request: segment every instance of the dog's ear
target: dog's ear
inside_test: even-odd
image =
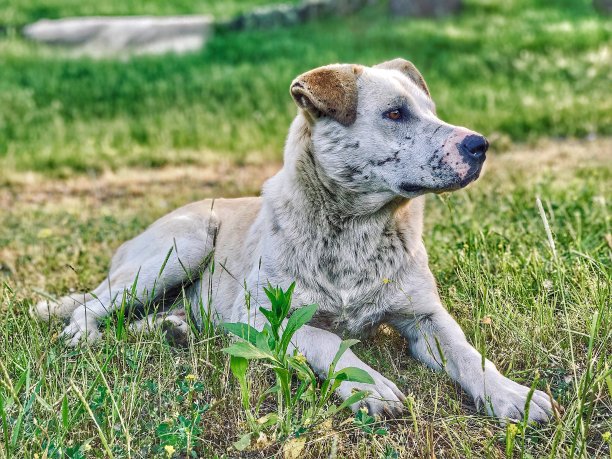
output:
[[[416,67],[410,61],[400,58],[395,58],[397,59],[390,60],[374,66],[374,68],[394,70],[398,70],[408,77],[431,98],[429,90],[423,77]]]
[[[290,89],[291,94],[297,105],[304,110],[311,118],[316,119],[322,116],[326,116],[333,119],[346,126],[350,125],[356,120],[358,95],[357,78],[362,71],[362,66],[346,64],[336,64],[317,68],[298,76],[292,83]]]

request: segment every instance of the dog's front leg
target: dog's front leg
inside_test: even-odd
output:
[[[394,383],[366,364],[361,360],[350,349],[345,352],[337,363],[336,371],[347,367],[357,367],[367,372],[374,379],[374,384],[367,384],[348,382],[343,382],[336,393],[344,400],[351,396],[354,390],[361,390],[368,391],[369,395],[360,403],[355,404],[350,408],[356,412],[361,406],[365,406],[371,415],[400,415],[402,408],[402,401],[406,398]],[[303,354],[310,365],[321,378],[325,378],[342,341],[339,336],[331,332],[313,326],[305,325],[294,334],[288,350],[291,353],[296,349]],[[266,321],[260,313],[253,317],[242,316],[238,320],[244,323],[249,323],[255,328],[261,331]]]
[[[364,400],[365,405],[371,415],[381,415],[396,416],[400,414],[402,409],[402,401],[406,398],[394,383],[366,364],[361,360],[349,349],[342,356],[338,362],[336,370],[351,367],[357,367],[367,372],[374,379],[374,384],[369,384],[345,382],[340,385],[338,393],[343,400],[351,396],[354,390],[364,390],[370,393]],[[310,326],[305,326],[294,335],[294,345],[303,354],[316,372],[323,378],[327,376],[327,372],[340,345],[341,339],[335,334],[325,330]],[[351,407],[355,411],[361,406],[358,402]]]
[[[507,378],[500,373],[492,362],[482,356],[467,340],[461,328],[441,304],[434,278],[427,266],[425,257],[414,267],[409,278],[402,283],[404,287],[394,297],[395,309],[388,319],[409,342],[412,354],[433,369],[444,369],[474,400],[477,407],[484,407],[487,413],[502,419],[520,420],[524,417],[530,389]],[[544,392],[535,390],[529,404],[528,420],[541,422],[548,420],[552,414],[551,400]]]
[[[482,358],[481,354],[469,344],[461,328],[439,302],[431,304],[428,308],[415,308],[423,310],[430,309],[427,313],[415,314],[409,312],[415,305],[406,308],[406,315],[399,314],[394,317],[392,322],[409,342],[412,354],[418,359],[434,369],[444,369],[452,379],[459,383],[464,390],[473,397],[477,407],[484,407],[487,413],[503,420],[521,420],[525,413],[528,396],[530,389],[511,380],[502,375],[491,361]],[[537,390],[533,392],[529,407],[528,420],[542,422],[549,420],[552,413],[550,398],[541,391]]]

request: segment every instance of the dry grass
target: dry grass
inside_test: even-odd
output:
[[[214,166],[145,170],[128,169],[91,176],[78,175],[61,180],[30,173],[2,173],[0,195],[0,279],[6,283],[0,305],[1,372],[0,391],[12,430],[30,395],[36,393],[34,406],[26,413],[13,457],[43,456],[44,444],[65,447],[89,444],[93,448],[87,457],[103,457],[100,435],[89,415],[82,413],[64,429],[59,414],[65,396],[72,416],[83,404],[68,386],[71,380],[93,408],[116,457],[128,457],[127,431],[130,437],[131,457],[152,457],[160,444],[154,432],[161,422],[189,412],[176,385],[188,372],[205,386],[197,398],[212,405],[202,420],[198,451],[200,456],[253,457],[282,456],[282,445],[268,438],[246,453],[238,453],[230,447],[246,427],[239,403],[239,393],[220,350],[226,338],[194,339],[186,351],[169,348],[160,334],[117,339],[109,328],[103,343],[91,349],[69,350],[51,339],[61,328],[61,324],[39,325],[26,316],[28,306],[41,290],[55,295],[92,288],[103,276],[114,248],[158,217],[184,203],[211,196],[256,195],[263,181],[274,173],[279,164],[234,166],[220,162]],[[537,371],[568,409],[562,422],[528,430],[524,457],[569,457],[577,419],[586,415],[578,409],[581,393],[578,386],[590,369],[586,355],[592,314],[609,298],[609,274],[612,258],[604,236],[610,233],[608,205],[603,197],[610,196],[612,138],[587,142],[544,142],[534,148],[520,147],[491,157],[484,177],[466,192],[430,201],[426,240],[444,299],[472,341],[513,378],[530,384]],[[381,457],[392,449],[401,457],[505,457],[505,428],[474,412],[471,401],[444,375],[432,373],[407,355],[404,341],[386,328],[356,351],[397,383],[414,401],[401,419],[386,422],[390,435],[373,437],[355,428],[348,412],[308,435],[305,457]],[[601,435],[611,428],[609,395],[602,381],[587,392],[593,411],[582,457],[603,457],[610,450]],[[596,333],[593,360],[601,366],[594,372],[601,377],[610,363],[610,312],[602,330]],[[534,200],[540,194],[548,211],[561,260],[553,265]],[[262,391],[269,381],[263,367],[253,369],[254,392]],[[121,410],[113,410],[110,398],[100,399],[97,388],[107,384]],[[7,455],[0,445],[0,458]],[[559,445],[552,444],[558,434]]]
[[[283,166],[279,163],[262,164],[258,162],[236,166],[232,161],[217,161],[208,166],[194,165],[156,169],[127,168],[88,175],[71,175],[67,178],[51,178],[45,174],[33,172],[18,172],[8,169],[0,170],[0,211],[7,212],[23,210],[28,207],[55,206],[60,210],[81,209],[85,214],[89,208],[94,212],[103,205],[113,212],[122,208],[134,199],[140,199],[143,208],[151,206],[172,209],[165,204],[175,205],[209,197],[230,197],[258,195],[263,182]],[[580,140],[562,141],[542,140],[534,145],[515,145],[508,151],[490,156],[485,166],[484,180],[493,180],[510,187],[519,180],[530,185],[546,176],[551,177],[557,185],[575,176],[576,170],[597,168],[609,166],[612,144],[612,138],[601,138],[589,141]]]

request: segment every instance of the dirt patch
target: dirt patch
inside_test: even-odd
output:
[[[612,138],[602,138],[593,140],[551,141],[542,141],[535,146],[517,146],[505,153],[490,156],[486,164],[486,175],[493,175],[500,182],[506,177],[513,176],[519,176],[524,180],[530,182],[539,178],[545,174],[553,176],[555,180],[562,181],[575,176],[578,169],[595,168],[612,168]]]
[[[281,164],[235,166],[229,163],[222,163],[214,166],[204,167],[197,166],[173,167],[158,169],[124,169],[114,172],[109,171],[98,175],[77,176],[66,179],[51,179],[35,173],[18,173],[5,178],[0,191],[0,208],[11,208],[16,204],[35,204],[67,202],[85,198],[101,203],[114,200],[147,195],[165,199],[174,194],[182,195],[197,194],[203,197],[214,196],[238,196],[259,193],[262,183],[280,168]]]
[[[210,166],[169,167],[160,169],[140,169],[134,168],[111,171],[96,175],[80,175],[65,179],[52,179],[36,173],[23,173],[5,174],[0,183],[0,209],[9,209],[18,204],[71,205],[86,199],[92,204],[144,196],[155,196],[158,200],[171,199],[173,195],[191,196],[195,199],[218,196],[229,197],[258,194],[264,181],[281,168],[281,163],[246,165],[236,165],[229,162],[223,162]],[[489,176],[503,182],[503,178],[520,175],[525,180],[537,179],[545,173],[554,175],[558,181],[575,174],[576,169],[597,166],[612,168],[612,138],[603,138],[590,141],[544,141],[535,146],[516,146],[506,153],[492,154],[486,164],[485,181]]]

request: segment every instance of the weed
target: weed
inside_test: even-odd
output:
[[[317,309],[316,305],[303,306],[297,309],[288,317],[291,307],[291,300],[295,282],[285,291],[278,287],[267,286],[264,290],[270,302],[271,309],[260,307],[260,311],[268,321],[261,332],[245,323],[225,323],[222,327],[242,339],[223,350],[231,355],[231,370],[240,383],[243,406],[251,431],[250,435],[258,434],[264,428],[269,427],[277,439],[285,439],[291,436],[300,436],[309,429],[341,410],[358,402],[367,396],[366,391],[357,391],[339,405],[326,406],[335,391],[343,381],[348,381],[373,384],[373,380],[367,372],[359,368],[347,367],[336,371],[336,366],[340,358],[358,340],[347,340],[342,342],[328,370],[327,377],[319,387],[316,375],[296,348],[290,351],[292,336],[313,317]],[[249,360],[261,360],[275,372],[276,384],[267,390],[253,408],[249,398],[247,372]],[[256,421],[263,398],[270,394],[277,394],[277,412]],[[248,445],[244,435],[236,446],[241,448]]]
[[[353,423],[362,431],[368,434],[373,435],[378,435],[383,436],[389,432],[386,428],[378,426],[378,422],[373,416],[369,415],[367,409],[363,408],[360,408],[355,415]]]

